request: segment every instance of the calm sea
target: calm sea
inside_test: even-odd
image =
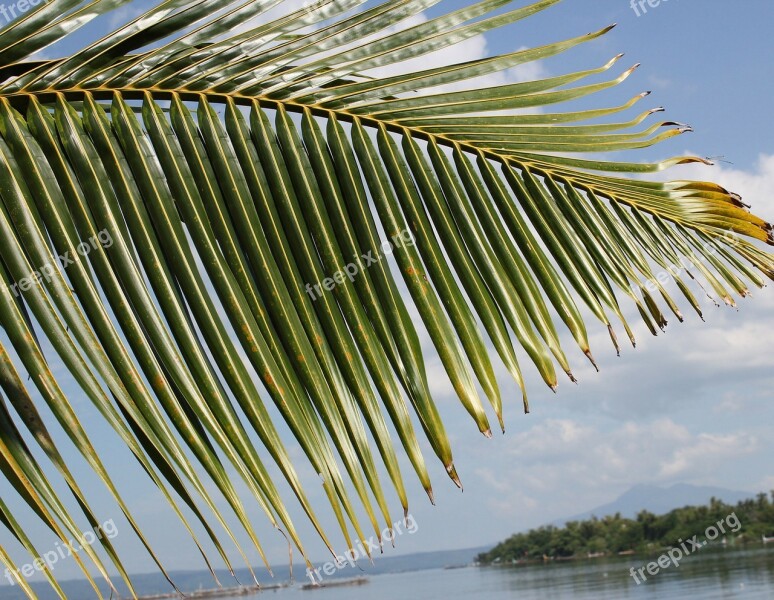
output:
[[[739,598],[752,599],[774,599],[774,548],[750,550],[709,550],[686,557],[678,568],[670,567],[638,586],[629,575],[630,566],[641,567],[648,559],[641,557],[583,560],[527,566],[450,569],[442,569],[371,576],[367,585],[306,590],[295,587],[260,593],[254,597],[281,600],[450,600],[479,598],[489,600],[513,599],[526,600],[617,600],[630,598],[665,599],[699,598],[703,600]]]

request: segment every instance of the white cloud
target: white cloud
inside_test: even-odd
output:
[[[577,395],[594,394],[597,409],[623,418],[636,408],[643,414],[662,414],[666,410],[675,411],[675,399],[680,398],[679,408],[706,406],[709,401],[717,412],[731,410],[738,413],[762,401],[750,395],[753,388],[774,383],[771,371],[774,339],[761,333],[774,330],[774,285],[769,280],[763,290],[751,286],[751,298],[737,301],[738,309],[715,305],[697,285],[685,278],[702,307],[706,322],[702,323],[672,282],[667,287],[687,319],[681,325],[673,315],[665,313],[670,323],[665,333],[655,338],[648,333],[630,302],[624,303],[625,314],[634,327],[638,343],[636,351],[624,345],[621,358],[612,357],[607,332],[593,320],[588,321],[591,345],[603,371],[597,377],[582,363],[578,372],[581,382]],[[768,220],[774,220],[774,155],[762,155],[752,170],[746,171],[722,164],[713,167],[693,165],[671,169],[661,175],[664,180],[690,179],[712,181],[742,195],[755,213]],[[642,402],[642,396],[647,390],[649,402]],[[620,339],[622,327],[614,323]],[[679,383],[691,380],[691,386]],[[573,347],[565,341],[568,350]]]
[[[694,432],[667,416],[647,422],[628,421],[609,429],[572,419],[547,419],[520,433],[507,437],[506,447],[495,471],[490,466],[478,468],[476,474],[483,484],[495,490],[488,508],[503,516],[519,514],[528,520],[531,512],[539,522],[550,515],[565,516],[598,503],[606,502],[625,489],[640,483],[661,484],[683,481],[712,483],[717,472],[759,450],[759,440],[744,430],[726,433]],[[497,499],[503,496],[507,498],[507,503]]]
[[[741,170],[721,162],[711,167],[698,164],[677,167],[664,173],[668,179],[695,179],[713,181],[741,195],[746,203],[752,205],[752,211],[766,219],[774,222],[774,155],[761,154],[753,170],[749,171]]]

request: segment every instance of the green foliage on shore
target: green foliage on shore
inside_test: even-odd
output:
[[[477,561],[482,564],[507,563],[522,560],[580,557],[601,553],[612,555],[624,552],[647,552],[675,545],[680,540],[687,540],[695,536],[702,540],[708,528],[722,521],[726,524],[727,535],[717,537],[718,543],[725,537],[729,543],[760,543],[762,536],[774,537],[774,490],[770,498],[763,493],[732,506],[714,498],[706,506],[685,506],[659,516],[643,509],[635,519],[624,518],[619,514],[602,518],[593,517],[587,520],[567,522],[563,527],[545,526],[512,536],[489,551],[478,556]],[[727,519],[731,515],[735,515],[735,519]]]

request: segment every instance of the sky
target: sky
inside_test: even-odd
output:
[[[597,375],[567,337],[562,338],[580,385],[562,382],[557,396],[550,393],[532,370],[526,373],[533,412],[523,415],[515,385],[501,368],[497,374],[504,397],[507,433],[488,440],[481,436],[450,390],[432,348],[425,349],[432,384],[453,445],[464,492],[457,491],[428,453],[437,506],[431,507],[404,460],[403,468],[418,532],[400,538],[393,554],[490,545],[517,531],[576,514],[608,502],[635,485],[685,483],[717,486],[754,493],[774,489],[774,438],[771,434],[774,412],[774,285],[739,303],[739,309],[716,308],[708,298],[704,302],[705,322],[687,311],[685,324],[671,320],[666,333],[654,338],[639,325],[635,330],[639,343],[617,357],[603,328],[589,321],[592,348],[602,371]],[[771,107],[773,73],[770,23],[774,21],[774,5],[768,0],[666,0],[638,15],[627,0],[566,0],[542,14],[422,60],[424,65],[451,63],[561,40],[617,23],[617,27],[604,38],[547,61],[491,77],[486,83],[494,84],[555,75],[602,65],[618,53],[625,53],[616,73],[638,62],[643,64],[625,83],[591,100],[591,104],[619,105],[645,89],[653,92],[631,115],[647,105],[666,107],[663,118],[692,124],[694,133],[627,156],[632,159],[656,160],[683,153],[719,158],[715,167],[680,167],[665,174],[668,179],[709,179],[741,194],[759,216],[774,220],[774,122]],[[85,399],[76,395],[72,402],[83,411],[85,427],[93,427],[103,460],[116,471],[120,488],[170,570],[194,570],[203,566],[187,535],[123,447],[102,426]],[[155,570],[105,492],[92,478],[87,487],[106,519],[114,519],[119,531],[116,543],[131,573]],[[271,561],[286,563],[286,545],[255,506],[248,507]],[[324,558],[326,554],[295,504],[291,512],[313,558]],[[337,529],[320,490],[312,486],[309,493],[330,533]],[[427,15],[466,5],[468,0],[444,0]],[[77,576],[73,564],[56,565],[57,577]],[[85,474],[83,462],[72,453],[72,462]],[[302,476],[313,482],[315,476],[302,466]],[[43,533],[30,516],[30,531]],[[393,497],[396,520],[400,515],[398,500]],[[291,456],[301,456],[291,441]]]

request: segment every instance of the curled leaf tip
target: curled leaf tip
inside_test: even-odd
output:
[[[586,349],[584,353],[591,363],[597,372],[601,371],[600,370],[599,367],[594,358],[590,350]]]
[[[620,356],[620,346],[618,342],[617,336],[611,324],[608,323],[607,326],[610,338],[616,350],[618,356]]]
[[[461,489],[463,487],[460,479],[454,466],[455,465],[450,465],[447,469],[448,474],[456,486]]]
[[[620,53],[611,59],[605,66],[605,68],[609,68],[612,66],[624,56],[624,53]]]

